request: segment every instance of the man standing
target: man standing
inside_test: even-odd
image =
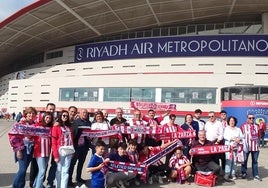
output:
[[[155,111],[153,109],[149,109],[151,110],[148,110],[148,116],[143,116],[142,119],[147,122],[147,126],[154,127],[158,127],[160,124],[162,120],[163,122],[164,117],[168,116],[170,112],[170,110],[168,110],[162,115],[158,117],[155,117]],[[159,146],[163,143],[162,142],[161,140],[156,140],[153,135],[146,135],[145,145],[150,146]]]
[[[224,131],[222,124],[220,121],[216,120],[215,112],[211,111],[209,113],[209,119],[207,123],[206,122],[205,127],[206,135],[207,139],[215,144],[217,144],[224,145],[224,141],[223,137]],[[214,156],[214,160],[218,165],[219,163],[219,159],[221,159],[221,165],[223,172],[225,169],[225,156],[224,152],[223,154],[219,153],[221,154],[215,154]]]
[[[200,109],[196,109],[194,113],[195,113],[194,116],[193,120],[198,122],[199,128],[199,130],[204,130],[204,129],[206,122],[205,121],[201,119],[202,111]]]
[[[258,131],[259,133],[259,129],[258,125],[255,124],[254,121],[255,118],[253,114],[248,114],[247,117],[247,122],[242,125],[240,127],[245,138],[245,144],[248,149],[248,150],[246,153],[245,160],[241,167],[242,173],[242,177],[244,180],[247,176],[247,165],[249,154],[251,154],[252,160],[252,174],[254,178],[254,180],[258,181],[262,181],[262,180],[259,176],[258,170],[258,166],[259,146],[259,137]]]
[[[111,126],[118,125],[122,125],[126,126],[127,125],[127,121],[123,116],[123,109],[119,107],[118,108],[117,107],[115,111],[116,115],[116,118],[115,116],[112,120],[111,118],[110,124]],[[126,134],[122,134],[123,138],[123,142],[125,142],[126,143],[128,135]],[[116,142],[113,144],[119,144],[117,143],[118,141],[119,140],[114,140],[111,142]]]
[[[76,181],[80,183],[86,183],[86,180],[83,180],[81,177],[82,173],[82,169],[90,146],[90,142],[88,138],[83,136],[82,138],[81,135],[83,130],[78,128],[82,126],[90,128],[91,127],[91,123],[89,120],[89,115],[87,110],[85,109],[83,109],[79,118],[73,121],[73,127],[74,143],[75,153],[71,161],[70,167],[69,170],[69,180],[68,184],[70,185],[74,185],[72,181],[72,177],[74,169],[74,166],[78,160],[76,176]]]
[[[142,120],[141,115],[141,111],[136,109],[134,112],[134,117],[127,122],[129,125],[130,126],[134,126],[145,127],[147,123],[146,122]],[[143,134],[130,134],[130,139],[135,139],[137,140],[138,148],[139,149],[140,149],[140,145],[144,143],[145,141],[145,135]]]
[[[224,110],[223,109],[220,113],[221,118],[221,122],[223,126],[224,129],[228,124],[227,123],[227,112]]]

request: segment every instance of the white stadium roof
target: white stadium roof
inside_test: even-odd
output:
[[[40,0],[21,10],[2,22],[0,24],[0,76],[17,70],[17,64],[23,64],[24,59],[43,52],[49,50],[71,45],[85,43],[99,37],[113,35],[137,30],[174,25],[185,25],[201,23],[216,23],[245,21],[260,22],[262,13],[268,12],[268,0]]]

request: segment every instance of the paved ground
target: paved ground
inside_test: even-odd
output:
[[[3,188],[11,187],[13,176],[17,172],[18,166],[14,161],[14,155],[11,149],[8,141],[7,132],[10,128],[13,123],[12,121],[8,122],[4,120],[0,119],[0,176],[0,187],[5,187]],[[241,179],[237,179],[234,184],[223,183],[220,180],[218,187],[223,187],[246,188],[253,188],[254,186],[260,188],[266,188],[268,183],[268,170],[267,168],[268,164],[267,159],[268,161],[268,147],[266,148],[261,148],[260,156],[259,161],[259,171],[260,177],[264,180],[261,182],[254,181],[251,176],[247,180]],[[155,183],[152,185],[145,185],[143,184],[139,186],[130,185],[128,188],[139,188],[137,187],[144,188],[142,187],[151,188],[165,188],[186,187],[190,188],[195,187],[199,187],[193,183],[190,185],[179,185],[176,183],[172,183],[161,185]],[[82,175],[84,179],[89,179],[91,175],[84,171]],[[27,178],[26,187],[27,188],[29,183],[28,178],[29,174],[27,174]],[[248,169],[248,174],[251,175],[251,168]],[[85,164],[86,165],[91,155],[88,155],[88,158]],[[251,164],[251,161],[248,163]]]

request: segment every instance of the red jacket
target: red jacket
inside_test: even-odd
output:
[[[40,136],[36,136],[35,138],[34,136],[34,155],[35,159],[37,157],[49,157],[51,152],[51,137]],[[37,126],[42,126],[42,125],[38,123],[38,124],[35,125]]]
[[[59,150],[60,146],[66,146],[73,145],[73,137],[72,128],[70,127],[57,125],[52,127],[52,153],[54,157],[54,159],[59,158]]]

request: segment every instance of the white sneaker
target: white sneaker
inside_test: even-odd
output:
[[[236,180],[238,178],[234,175],[232,175],[232,180]]]
[[[83,184],[79,187],[82,188],[86,188],[88,187],[84,184]]]
[[[162,177],[160,176],[159,175],[158,180],[159,184],[163,184],[164,183]]]
[[[148,184],[152,185],[153,183],[153,178],[151,177],[149,177],[148,182]]]

